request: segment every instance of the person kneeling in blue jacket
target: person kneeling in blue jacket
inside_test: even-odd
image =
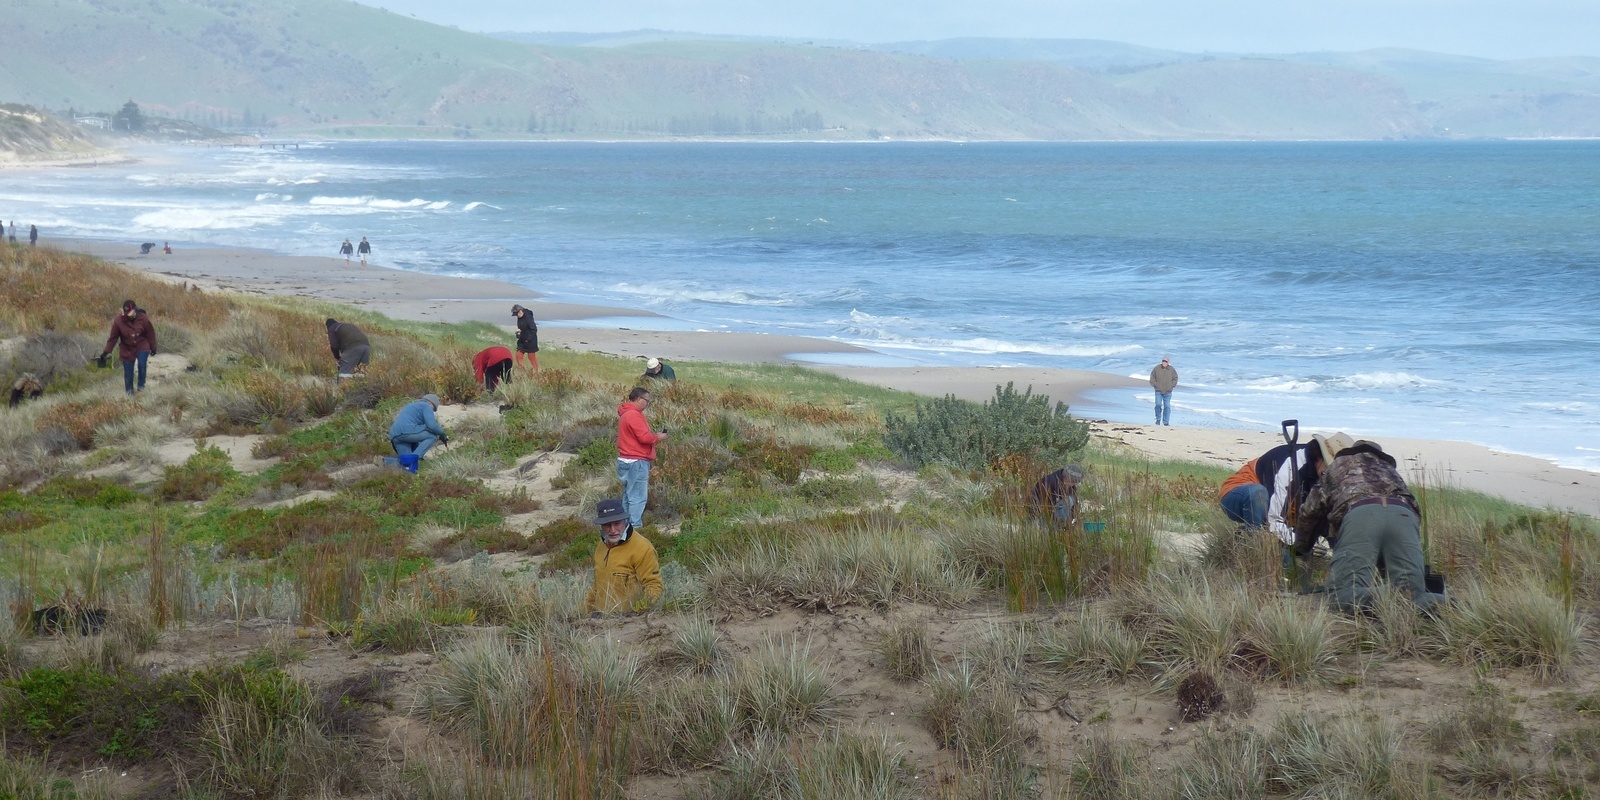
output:
[[[437,441],[448,444],[449,440],[435,414],[441,399],[435,394],[429,393],[402,408],[397,415],[389,431],[389,438],[397,455],[416,454],[420,459]]]

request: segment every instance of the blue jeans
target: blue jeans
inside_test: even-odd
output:
[[[630,523],[636,529],[642,527],[642,518],[648,499],[648,481],[651,464],[650,460],[640,459],[629,463],[619,459],[617,463],[617,475],[624,488],[623,504]]]
[[[400,435],[391,439],[391,443],[398,455],[415,453],[420,459],[440,438],[430,432],[424,432]]]
[[[1265,527],[1269,503],[1267,488],[1260,484],[1248,484],[1234,488],[1221,498],[1221,506],[1229,520],[1240,524],[1253,527]]]
[[[1171,401],[1171,392],[1165,393],[1157,392],[1155,395],[1155,423],[1159,425],[1170,425]]]
[[[122,361],[125,381],[125,392],[130,395],[134,394],[136,390],[142,392],[146,382],[147,364],[150,355],[148,351],[139,351],[135,359]],[[137,384],[135,384],[135,371],[137,371]]]

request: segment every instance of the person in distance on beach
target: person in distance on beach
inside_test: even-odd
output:
[[[122,313],[112,320],[109,337],[98,362],[102,368],[113,347],[117,348],[124,372],[126,394],[131,396],[143,391],[146,381],[148,358],[157,353],[156,331],[147,314],[133,300],[128,299],[122,304]]]
[[[331,354],[337,363],[337,378],[352,378],[370,362],[370,344],[366,335],[354,324],[346,322],[342,323],[332,318],[325,320]]]
[[[1168,357],[1163,356],[1161,362],[1152,369],[1149,381],[1155,392],[1155,424],[1170,426],[1171,400],[1171,395],[1178,382],[1178,373],[1171,365]]]
[[[17,243],[16,227],[14,219],[10,222],[9,241],[12,245]]]
[[[1370,609],[1378,563],[1384,564],[1387,582],[1408,593],[1420,610],[1432,612],[1447,601],[1443,595],[1427,591],[1419,528],[1419,505],[1396,468],[1396,460],[1373,441],[1362,440],[1335,451],[1320,480],[1307,497],[1295,522],[1295,555],[1308,556],[1319,535],[1326,536],[1333,550],[1327,587],[1335,606],[1348,614]]]
[[[594,574],[591,588],[586,599],[586,608],[592,618],[619,612],[635,612],[648,610],[662,595],[663,589],[658,558],[653,545],[628,522],[628,515],[621,500],[610,498],[597,502],[595,523],[600,526],[600,539],[594,553]]]
[[[653,433],[643,413],[652,401],[650,391],[642,387],[634,387],[618,409],[619,419],[617,437],[618,460],[617,465],[618,478],[624,488],[623,500],[629,521],[634,528],[642,527],[642,516],[648,501],[648,482],[651,465],[655,457],[655,445],[667,437],[665,430]]]
[[[668,381],[676,381],[675,370],[668,364],[657,358],[652,357],[646,360],[646,369],[641,378]]]
[[[37,241],[39,236],[37,226],[35,225],[30,225],[30,229],[29,240],[30,246],[36,246]]]
[[[436,417],[436,412],[440,404],[438,395],[429,393],[402,408],[391,425],[389,436],[391,444],[397,455],[415,454],[420,458],[436,443],[448,444],[449,438]]]
[[[509,383],[513,367],[513,356],[510,350],[501,346],[492,346],[477,353],[472,361],[477,380],[483,384],[485,391],[492,393],[502,381]]]
[[[362,237],[361,241],[357,248],[357,252],[360,257],[361,264],[367,267],[368,258],[372,251],[371,246],[366,237]]]
[[[1328,436],[1314,435],[1309,443],[1277,446],[1248,462],[1222,484],[1219,494],[1219,502],[1226,516],[1240,526],[1240,530],[1266,527],[1274,533],[1285,546],[1294,543],[1294,533],[1286,520],[1292,517],[1292,509],[1300,505],[1318,481],[1324,467],[1335,452],[1353,445],[1355,441],[1341,431]],[[1295,497],[1290,498],[1290,485],[1297,482]]]
[[[163,242],[163,253],[169,255],[173,253],[172,249],[169,242]]]
[[[530,311],[519,304],[513,304],[512,313],[517,321],[517,352],[515,358],[520,361],[524,360],[530,365],[534,371],[539,371],[540,367],[537,358],[538,346],[536,321]]]
[[[354,251],[354,247],[348,238],[345,238],[339,250],[340,254],[344,256],[345,263],[348,266],[351,260],[351,257]]]

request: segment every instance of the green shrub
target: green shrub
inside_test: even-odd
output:
[[[80,507],[116,508],[142,499],[139,493],[122,485],[100,478],[83,478],[72,476],[61,476],[48,481],[35,492],[36,496],[46,499],[65,501]]]
[[[1088,441],[1088,425],[1072,418],[1065,403],[1049,404],[1049,397],[1032,395],[1031,388],[1016,394],[1012,382],[997,388],[995,398],[980,406],[949,396],[916,405],[914,417],[908,418],[892,413],[886,414],[884,444],[900,458],[916,466],[942,463],[968,469],[984,469],[1004,456],[1023,455],[1046,461],[1059,461],[1068,453],[1081,449]]]
[[[238,477],[228,453],[220,448],[200,442],[195,453],[180,466],[168,466],[164,468],[164,477],[156,492],[164,499],[171,500],[204,500],[223,485]]]

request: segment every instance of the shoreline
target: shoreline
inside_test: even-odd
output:
[[[830,340],[790,335],[663,328],[666,316],[638,309],[543,301],[537,291],[503,281],[431,275],[327,257],[283,255],[257,249],[208,247],[138,255],[136,243],[64,238],[46,245],[92,255],[171,281],[185,281],[206,289],[262,295],[293,295],[349,305],[398,319],[433,322],[488,322],[511,332],[510,303],[525,304],[540,322],[540,347],[562,347],[628,357],[798,365],[864,383],[931,396],[952,395],[977,402],[993,397],[996,385],[1011,382],[1068,403],[1078,417],[1089,419],[1112,407],[1092,395],[1107,389],[1139,389],[1144,381],[1110,373],[1035,367],[928,367],[844,366],[801,357],[808,355],[874,356],[877,351]],[[1378,442],[1434,485],[1454,485],[1531,506],[1600,516],[1600,473],[1565,467],[1538,457],[1498,451],[1468,442],[1381,437]],[[1096,435],[1137,449],[1152,457],[1235,468],[1283,441],[1276,432],[1239,428],[1165,427],[1093,420]],[[1307,428],[1302,437],[1324,430]],[[1346,431],[1359,440],[1361,431]]]

